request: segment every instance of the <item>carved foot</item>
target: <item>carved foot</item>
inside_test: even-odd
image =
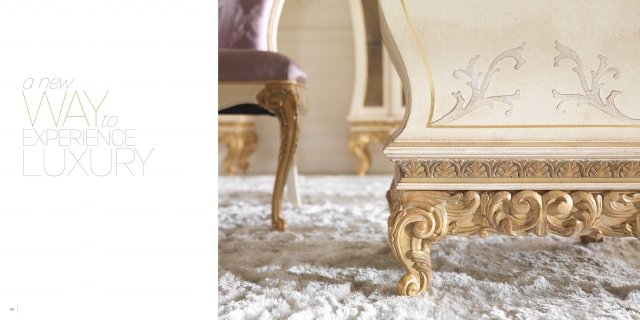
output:
[[[582,244],[597,243],[603,242],[604,238],[604,237],[601,230],[596,230],[598,231],[593,231],[591,234],[585,235],[580,236],[580,240]]]
[[[277,117],[280,123],[281,141],[273,193],[272,200],[272,226],[274,230],[281,231],[286,230],[287,226],[281,214],[281,209],[283,197],[283,193],[289,171],[292,165],[297,144],[299,132],[298,117],[300,106],[300,102],[296,85],[288,83],[269,83],[258,93],[257,98],[259,105],[273,112]]]
[[[274,217],[276,218],[272,218],[272,228],[276,231],[286,231],[288,227],[287,223],[285,221],[282,217]]]
[[[411,253],[411,257],[414,263],[407,274],[406,274],[399,280],[397,289],[400,295],[405,296],[414,296],[430,288],[432,268],[431,269],[430,249],[430,245],[428,245],[421,251],[414,251]]]
[[[417,276],[413,274],[405,274],[399,281],[397,287],[399,295],[406,296],[414,296],[418,294],[419,290],[420,284],[419,280]]]
[[[396,257],[405,267],[406,273],[398,283],[399,294],[405,296],[413,296],[425,291],[429,288],[431,281],[431,270],[430,250],[432,244],[445,238],[448,228],[448,223],[445,203],[447,198],[440,192],[397,191],[392,187],[388,195],[391,213],[388,223],[389,231],[389,241],[392,251]]]

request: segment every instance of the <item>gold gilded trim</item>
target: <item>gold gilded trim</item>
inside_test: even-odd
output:
[[[435,107],[435,91],[434,80],[430,64],[429,63],[426,51],[417,37],[417,33],[414,27],[406,6],[405,0],[401,0],[403,11],[413,38],[420,53],[421,58],[425,67],[428,76],[429,82],[430,94],[431,102],[430,107],[431,111],[427,123],[428,128],[431,124]]]
[[[617,147],[636,148],[640,147],[640,142],[616,141],[586,141],[582,142],[572,141],[536,141],[534,140],[525,142],[519,141],[458,141],[454,142],[448,141],[443,141],[405,140],[400,142],[391,142],[387,147],[423,147],[427,148],[442,147],[515,147],[530,148],[535,147],[548,148],[565,148],[574,147],[579,148],[594,147],[613,148]]]
[[[513,159],[460,159],[458,160],[407,160],[398,162],[400,178],[425,179],[446,179],[448,180],[478,178],[496,180],[510,179],[545,180],[554,179],[554,182],[585,182],[581,179],[608,179],[615,178],[640,180],[640,161],[630,160],[535,160]],[[607,182],[604,180],[598,180],[595,182]]]
[[[552,184],[559,185],[557,184],[587,183],[591,184],[632,183],[640,183],[640,177],[616,178],[613,181],[612,178],[578,178],[580,179],[563,177],[547,178],[532,177],[526,178],[511,177],[493,178],[470,177],[460,178],[447,178],[443,177],[435,178],[421,178],[402,178],[401,181],[404,184],[414,184],[412,185],[427,183],[431,185],[436,184],[456,185],[457,190],[461,186],[473,184],[475,185],[482,184],[492,184],[511,185],[516,186],[524,184],[532,185],[541,184],[545,185]]]
[[[432,128],[510,128],[508,129],[515,128],[636,128],[640,126],[636,125],[554,125],[548,124],[550,125],[432,125],[427,127]]]

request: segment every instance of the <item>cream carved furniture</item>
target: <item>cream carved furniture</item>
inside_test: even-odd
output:
[[[476,235],[484,237],[490,234],[582,236],[584,242],[601,240],[603,236],[640,236],[640,89],[640,20],[629,12],[640,12],[640,2],[623,0],[595,1],[573,0],[540,0],[536,1],[401,0],[380,2],[385,45],[401,76],[406,92],[408,109],[400,129],[384,148],[385,155],[395,163],[395,176],[388,194],[390,217],[388,221],[390,247],[407,272],[398,283],[400,295],[414,295],[429,289],[431,278],[430,250],[433,244],[452,235]]]
[[[355,69],[354,88],[350,110],[347,120],[350,124],[350,133],[348,139],[348,147],[357,162],[356,172],[360,175],[367,174],[371,165],[371,156],[367,146],[372,143],[383,143],[389,136],[392,131],[397,128],[404,113],[401,81],[383,46],[380,30],[379,16],[377,0],[349,0],[353,28],[354,40]]]
[[[272,199],[271,217],[273,229],[281,231],[286,229],[286,224],[281,215],[281,211],[284,189],[288,176],[290,184],[288,190],[294,204],[300,203],[296,185],[295,152],[299,133],[298,118],[301,108],[305,89],[306,75],[302,69],[286,56],[276,52],[276,35],[278,23],[284,0],[220,0],[218,16],[219,47],[218,60],[219,64],[218,89],[219,127],[223,139],[236,139],[236,150],[229,151],[238,153],[239,165],[240,169],[247,170],[246,156],[255,145],[255,139],[246,134],[246,128],[236,128],[244,126],[242,121],[237,121],[233,124],[224,123],[227,115],[273,115],[278,118],[281,130],[280,140],[280,149]],[[245,116],[244,123],[250,122]],[[238,137],[243,138],[242,142],[238,142]],[[231,160],[228,167],[233,168]]]

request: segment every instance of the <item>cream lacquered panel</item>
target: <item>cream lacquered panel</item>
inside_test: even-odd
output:
[[[395,40],[400,46],[413,48],[402,52],[403,67],[412,81],[409,86],[411,108],[405,128],[396,138],[394,142],[409,141],[516,141],[633,142],[640,139],[640,94],[640,20],[629,12],[640,12],[640,1],[624,0],[561,0],[517,1],[505,0],[485,1],[451,0],[447,1],[403,0],[403,12],[392,19],[405,20],[393,25],[390,29],[404,29]]]

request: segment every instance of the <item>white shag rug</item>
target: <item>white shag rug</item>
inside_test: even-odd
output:
[[[434,272],[430,291],[417,297],[401,297],[396,295],[396,282],[404,274],[401,265],[388,249],[386,221],[389,213],[384,195],[392,178],[388,176],[305,176],[300,179],[303,207],[294,209],[287,203],[284,208],[284,216],[289,225],[289,231],[283,233],[271,231],[269,216],[273,176],[242,176],[219,178],[219,268],[218,272],[219,316],[224,319],[598,319],[640,319],[640,241],[632,238],[607,238],[600,244],[581,245],[578,240],[559,237],[511,237],[495,236],[487,238],[451,236],[433,247],[432,256]]]

